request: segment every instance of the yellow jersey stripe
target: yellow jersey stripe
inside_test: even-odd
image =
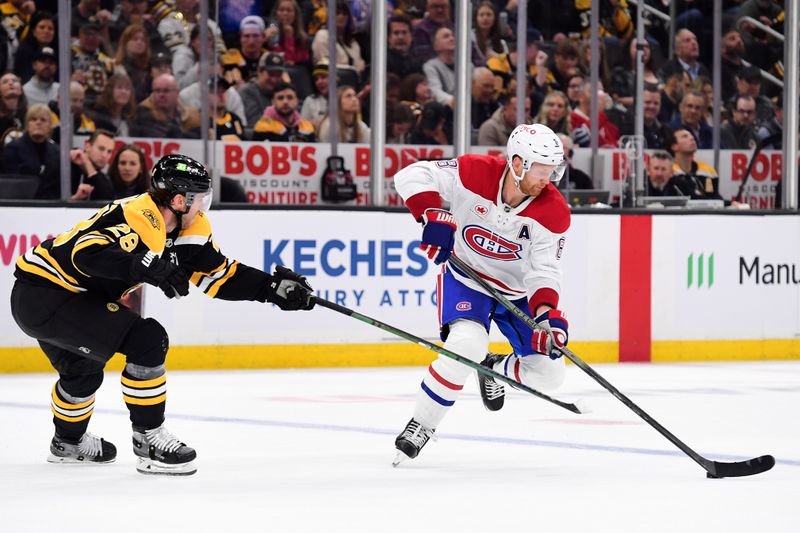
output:
[[[228,262],[229,261],[225,260],[216,268],[209,272],[197,272],[193,274],[190,280],[193,284],[199,287],[203,280],[202,278],[211,276],[214,274],[219,272],[228,266]]]
[[[17,262],[17,267],[26,272],[46,279],[56,284],[73,293],[79,293],[85,291],[85,289],[73,286],[63,281],[49,272],[38,266],[34,265],[22,260],[22,255]]]
[[[227,274],[218,280],[212,283],[206,293],[208,295],[211,297],[215,297],[222,285],[235,274],[239,262],[235,261],[231,266]]]
[[[126,386],[133,388],[140,389],[145,388],[149,388],[164,384],[166,381],[166,374],[162,375],[162,376],[148,380],[133,380],[124,376],[121,377],[121,383]]]
[[[125,403],[135,405],[142,405],[146,406],[155,405],[162,403],[166,401],[166,393],[152,398],[137,398],[129,396],[123,394],[123,398]]]
[[[56,261],[50,254],[47,249],[40,246],[37,246],[33,251],[33,253],[41,257],[49,263],[53,268],[57,270],[60,275],[66,280],[73,284],[78,285],[78,281],[74,278],[66,273]]]
[[[83,275],[87,277],[91,277],[90,275],[85,273],[76,265],[74,260],[75,254],[84,249],[94,245],[107,246],[110,242],[103,239],[95,238],[86,240],[81,239],[81,243],[74,246],[70,256],[73,265],[75,269]]]

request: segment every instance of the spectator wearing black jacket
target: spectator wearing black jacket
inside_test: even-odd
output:
[[[25,131],[22,136],[6,145],[3,151],[3,171],[8,174],[39,176],[39,185],[35,195],[36,199],[59,199],[60,193],[59,146],[50,139],[53,128],[51,111],[45,104],[34,104],[28,109],[24,119]]]
[[[396,74],[401,80],[410,74],[415,73],[422,73],[422,61],[415,55],[411,55],[412,39],[412,25],[410,20],[404,15],[395,15],[389,19],[388,26],[387,71]]]
[[[114,198],[114,194],[110,179],[103,171],[108,164],[115,146],[113,134],[106,130],[99,129],[94,131],[86,141],[83,149],[74,149],[70,151],[71,167],[71,178],[72,194],[70,199],[75,201],[88,200],[110,200]]]

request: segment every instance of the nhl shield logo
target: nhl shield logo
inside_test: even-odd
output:
[[[473,210],[479,217],[483,218],[487,215],[489,211],[488,207],[482,204],[478,204],[474,206]]]

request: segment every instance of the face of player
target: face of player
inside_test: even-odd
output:
[[[114,148],[114,140],[106,135],[99,135],[93,143],[87,143],[85,147],[86,154],[94,166],[99,170],[105,167],[109,161]]]
[[[525,174],[519,185],[520,191],[527,196],[538,196],[544,189],[550,181],[551,176],[557,165],[548,165],[540,163],[533,163],[530,169]],[[522,169],[521,160],[515,159],[515,163],[519,160],[519,165],[518,176]]]

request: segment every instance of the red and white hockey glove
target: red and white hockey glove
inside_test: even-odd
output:
[[[556,309],[552,309],[542,313],[534,319],[535,323],[540,327],[533,332],[532,341],[532,345],[534,352],[546,355],[555,360],[563,355],[558,348],[562,348],[566,346],[568,342],[568,322],[564,313]]]
[[[422,216],[423,229],[422,240],[420,247],[435,264],[440,264],[448,260],[454,246],[454,233],[456,229],[455,216],[447,210],[430,208],[425,210]]]

